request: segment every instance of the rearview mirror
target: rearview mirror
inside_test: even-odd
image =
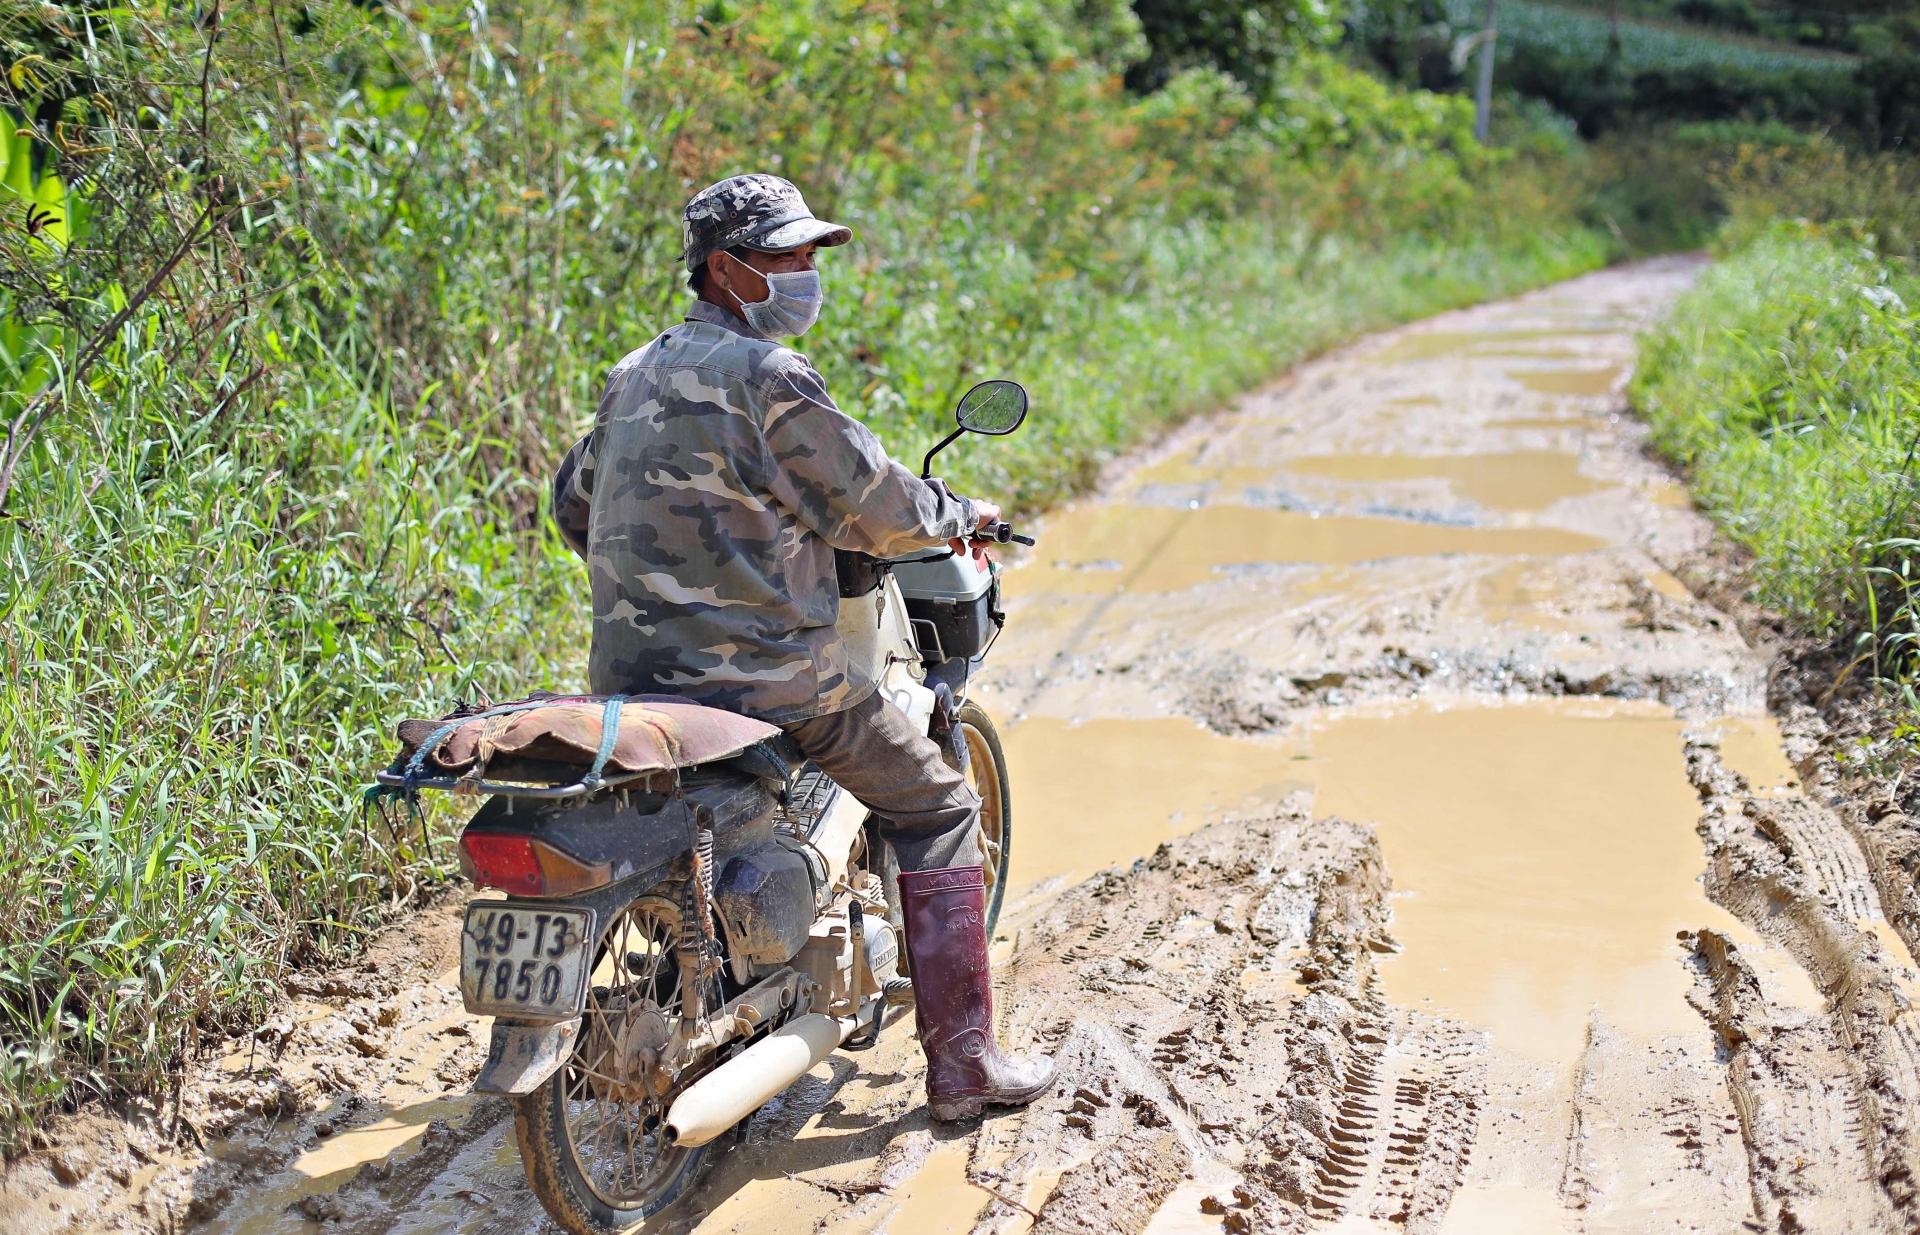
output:
[[[959,426],[928,451],[923,461],[922,478],[930,476],[932,458],[967,431],[993,436],[1009,434],[1022,425],[1029,406],[1028,393],[1018,382],[1002,379],[993,379],[978,383],[965,393],[957,405],[955,415]]]
[[[996,379],[981,382],[969,390],[961,399],[956,410],[956,420],[963,429],[981,434],[998,436],[1013,432],[1024,420],[1029,404],[1027,392],[1018,382]]]

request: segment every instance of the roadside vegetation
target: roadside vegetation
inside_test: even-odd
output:
[[[1752,554],[1755,597],[1810,633],[1834,640],[1864,671],[1911,699],[1920,618],[1920,373],[1920,164],[1896,156],[1860,157],[1799,134],[1754,135],[1710,172],[1727,207],[1716,263],[1646,342],[1632,395],[1652,425],[1656,444],[1687,471],[1697,502]]]
[[[745,168],[781,170],[860,239],[827,257],[828,312],[806,344],[841,400],[907,456],[925,447],[969,382],[1008,374],[1034,390],[1030,432],[954,459],[955,480],[1035,507],[1082,487],[1112,453],[1313,351],[1372,328],[1582,272],[1621,250],[1613,235],[1577,209],[1589,163],[1560,123],[1512,120],[1498,150],[1476,145],[1465,100],[1382,83],[1330,48],[1341,32],[1324,5],[1265,4],[1257,58],[1229,73],[1204,39],[1146,38],[1123,3],[989,0],[413,5],[314,0],[306,5],[15,6],[0,14],[0,101],[12,122],[0,174],[0,1033],[0,1142],[17,1149],[48,1114],[93,1096],[158,1102],[202,1041],[244,1028],[279,998],[290,968],[343,955],[445,875],[438,828],[362,815],[357,798],[399,717],[576,681],[585,631],[582,573],[542,524],[546,468],[589,421],[601,373],[683,311],[677,210],[696,187]],[[1126,88],[1128,68],[1152,57],[1159,80]]]

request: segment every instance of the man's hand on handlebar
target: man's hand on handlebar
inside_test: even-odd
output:
[[[967,540],[955,539],[949,541],[950,548],[957,557],[969,554],[983,564],[986,560],[986,549],[988,545],[1013,543],[1032,547],[1036,541],[1031,537],[1015,533],[1011,525],[1001,520],[999,508],[996,504],[975,500],[976,528]]]
[[[998,522],[1000,517],[999,505],[980,499],[973,499],[973,505],[976,516],[975,537],[966,539],[954,539],[948,542],[956,557],[970,554],[978,561],[984,563],[986,559],[986,545],[989,541],[978,538],[979,532]]]

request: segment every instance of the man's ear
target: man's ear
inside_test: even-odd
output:
[[[707,257],[705,265],[706,275],[706,286],[714,302],[737,313],[741,300],[734,287],[735,275],[718,251]]]
[[[718,251],[707,258],[710,283],[725,295],[718,303],[736,313],[748,302],[746,293],[754,293],[754,301],[763,300],[766,294],[764,281],[759,288],[755,288],[752,281],[756,276],[763,281],[764,277],[744,261],[724,251]]]

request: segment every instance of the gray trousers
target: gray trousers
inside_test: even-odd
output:
[[[880,818],[880,835],[893,846],[901,871],[923,871],[982,863],[976,827],[981,801],[962,774],[947,765],[936,742],[916,730],[906,714],[877,691],[850,708],[783,726],[804,753],[837,783]]]

